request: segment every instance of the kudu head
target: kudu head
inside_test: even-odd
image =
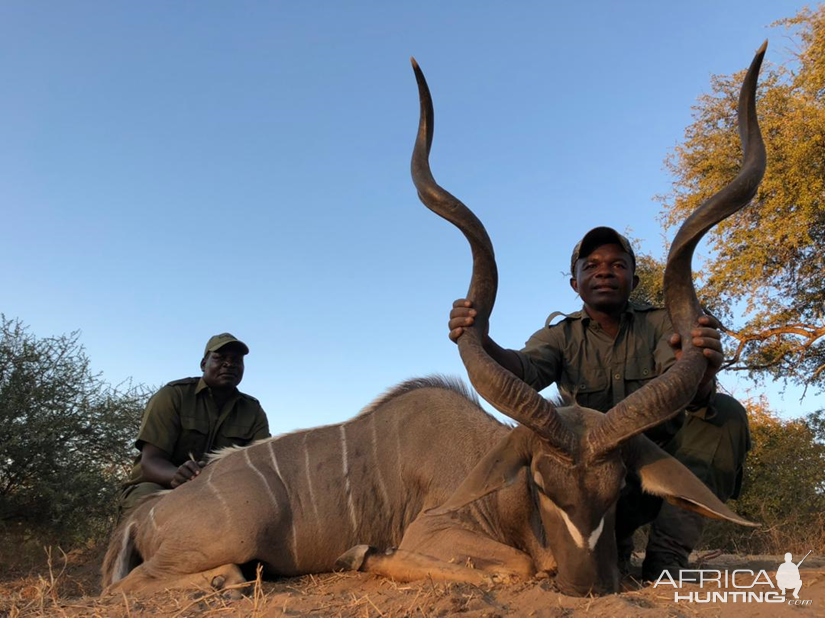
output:
[[[671,246],[665,272],[665,303],[676,331],[683,343],[681,358],[667,371],[604,414],[577,406],[557,407],[488,356],[482,344],[497,292],[497,270],[492,245],[482,224],[464,204],[436,183],[429,167],[429,154],[432,142],[434,114],[430,92],[420,67],[412,60],[419,90],[421,109],[419,127],[411,164],[412,177],[420,198],[427,207],[459,228],[470,243],[473,259],[473,269],[468,296],[477,312],[474,328],[467,329],[458,342],[459,352],[475,390],[495,408],[521,424],[478,463],[452,496],[435,513],[452,512],[513,482],[526,466],[536,494],[545,533],[558,565],[557,586],[568,595],[616,592],[619,582],[615,532],[617,503],[628,473],[639,477],[643,490],[706,516],[754,526],[728,509],[695,475],[643,435],[644,431],[676,415],[692,401],[707,366],[702,351],[692,346],[690,334],[702,312],[693,286],[691,265],[694,248],[709,229],[746,205],[754,196],[765,170],[766,155],[755,112],[756,84],[767,41],[754,57],[741,88],[738,109],[739,130],[744,153],[742,169],[734,180],[700,206],[682,225]]]

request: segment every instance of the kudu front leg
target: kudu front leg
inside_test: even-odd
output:
[[[393,548],[383,552],[367,545],[358,545],[349,550],[336,560],[336,568],[372,573],[398,581],[405,582],[430,578],[434,580],[479,585],[492,584],[493,580],[489,574],[466,566],[454,564],[422,554],[401,549]]]
[[[525,553],[496,541],[484,535],[466,529],[451,527],[433,527],[430,518],[414,522],[406,532],[399,548],[382,552],[366,545],[360,545],[351,549],[338,559],[338,566],[344,569],[375,573],[400,581],[411,581],[430,577],[435,580],[471,583],[476,585],[493,582],[495,578],[529,578],[535,575],[536,570],[532,559]]]

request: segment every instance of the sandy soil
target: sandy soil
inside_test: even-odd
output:
[[[97,577],[99,555],[74,554],[64,559],[54,559],[52,567],[26,574],[6,573],[0,576],[0,618],[47,615],[135,617],[142,616],[168,616],[179,618],[194,616],[333,616],[356,617],[385,616],[447,616],[458,615],[470,617],[529,616],[571,617],[653,616],[688,617],[697,615],[730,617],[825,616],[825,556],[810,555],[799,569],[803,585],[799,597],[809,605],[791,606],[786,603],[723,602],[701,603],[674,600],[674,587],[641,584],[631,577],[624,581],[625,590],[619,594],[594,598],[573,598],[557,594],[550,578],[522,581],[482,588],[469,585],[444,584],[428,581],[402,584],[364,574],[346,573],[320,575],[266,582],[255,582],[240,599],[230,599],[231,592],[199,591],[171,591],[151,596],[100,598]],[[743,556],[721,555],[702,562],[705,569],[765,569],[772,578],[783,558],[779,556]],[[679,594],[708,591],[695,584],[685,584]]]

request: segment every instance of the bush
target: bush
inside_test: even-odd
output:
[[[19,321],[0,316],[0,533],[9,538],[35,539],[43,543],[59,543],[69,547],[104,534],[111,524],[119,484],[128,472],[131,455],[131,442],[137,433],[141,413],[148,395],[146,387],[129,384],[113,387],[93,373],[77,332],[55,337],[37,338]]]
[[[703,544],[708,547],[751,553],[763,553],[806,552],[811,549],[821,553],[825,547],[825,411],[815,412],[802,419],[782,420],[770,411],[766,399],[762,397],[744,402],[748,410],[753,445],[746,462],[744,486],[740,498],[730,503],[731,508],[748,519],[762,524],[761,528],[753,530],[734,525],[715,522],[706,529]]]

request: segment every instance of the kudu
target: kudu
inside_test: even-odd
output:
[[[427,162],[433,134],[433,109],[427,83],[413,60],[422,109],[412,163],[413,181],[424,204],[459,228],[469,240],[474,260],[469,297],[477,310],[476,325],[459,339],[459,351],[475,389],[492,405],[521,424],[512,430],[484,412],[459,386],[438,378],[412,380],[395,388],[345,423],[302,431],[219,452],[197,478],[174,490],[146,499],[121,524],[113,535],[103,566],[103,583],[109,592],[209,584],[219,586],[245,581],[238,565],[260,560],[269,574],[286,576],[329,571],[338,565],[407,580],[427,577],[484,584],[494,575],[530,576],[541,571],[555,571],[558,589],[574,595],[617,591],[618,575],[615,530],[616,504],[628,473],[639,476],[643,490],[707,516],[754,526],[728,509],[689,470],[642,435],[644,431],[675,415],[691,401],[705,370],[705,360],[688,335],[701,312],[692,283],[690,258],[699,240],[712,226],[741,208],[753,197],[765,168],[765,153],[755,113],[756,80],[765,50],[764,44],[753,60],[741,89],[738,114],[745,159],[739,175],[684,222],[671,248],[665,276],[666,301],[675,329],[682,336],[683,354],[673,367],[605,414],[576,406],[556,407],[486,355],[479,335],[489,319],[497,289],[497,272],[491,243],[481,223],[463,204],[435,183]]]

